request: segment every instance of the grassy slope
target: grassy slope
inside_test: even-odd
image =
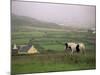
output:
[[[39,27],[44,28],[55,28],[53,29],[59,28],[59,29],[62,27],[54,23],[51,23],[40,21],[36,19],[28,17],[15,15],[12,14],[12,19],[11,17],[12,22],[11,20],[12,27],[11,25],[12,29],[12,31],[18,31],[16,32],[21,31],[32,31],[33,28],[34,30],[34,26],[36,28],[38,27],[41,28]]]
[[[30,39],[31,41],[34,45],[41,45],[42,48],[47,49],[49,48],[50,50],[50,48],[56,50],[58,45],[58,47],[62,47],[57,49],[62,50],[63,50],[64,46],[64,44],[67,40],[68,43],[68,41],[81,42],[85,43],[88,49],[90,49],[91,48],[91,49],[95,48],[95,34],[93,34],[85,32],[80,32],[82,33],[76,32],[59,32],[61,31],[57,32],[59,31],[54,32],[46,31],[48,32],[40,31],[42,32],[38,31],[35,31],[31,32],[16,32],[12,33],[12,43],[16,43],[17,45],[20,44],[18,45],[23,44],[27,44],[29,41]],[[40,51],[41,49],[37,47]],[[91,47],[89,47],[90,45]]]

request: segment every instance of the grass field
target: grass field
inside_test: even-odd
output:
[[[95,34],[90,33],[86,32],[70,32],[56,31],[53,32],[49,31],[35,31],[31,32],[13,32],[12,35],[12,43],[16,43],[18,45],[22,44],[26,44],[29,43],[30,39],[32,44],[33,43],[35,45],[39,45],[37,46],[42,45],[40,46],[44,48],[47,44],[48,46],[53,45],[51,46],[56,45],[55,48],[57,45],[61,45],[63,49],[63,46],[66,41],[67,42],[72,42],[70,41],[74,42],[72,41],[77,42],[81,42],[85,43],[87,47],[91,45],[92,47],[95,46]]]
[[[81,70],[95,69],[96,67],[96,58],[95,53],[96,55],[95,40],[95,34],[90,33],[86,32],[77,32],[69,31],[71,32],[63,31],[55,31],[37,30],[33,30],[33,32],[26,31],[22,32],[13,32],[12,35],[12,44],[15,43],[18,45],[24,44],[28,44],[30,41],[40,52],[39,54],[31,55],[20,55],[12,56],[12,74],[27,73],[33,73],[46,72],[63,71]],[[64,52],[64,43],[67,42],[81,42],[85,44],[86,46],[86,56],[79,54],[75,54],[72,56],[69,55]]]
[[[91,57],[91,55],[83,56],[80,57],[80,55],[74,55],[74,57],[67,55],[64,54],[66,53],[53,53],[55,54],[48,53],[50,54],[45,54],[31,55],[27,55],[13,56],[12,59],[12,74],[30,73],[34,73],[47,72],[63,71],[67,71],[78,70],[82,70],[95,69],[95,56],[92,55]]]
[[[38,20],[25,17],[17,16],[13,16],[12,19],[12,25],[11,42],[13,46],[13,44],[20,45],[26,45],[30,43],[34,45],[36,49],[40,52],[39,54],[27,55],[16,55],[12,56],[11,63],[12,61],[11,70],[12,75],[23,73],[32,73],[47,72],[64,71],[82,70],[95,69],[96,67],[96,47],[95,49],[96,41],[96,35],[92,33],[86,31],[86,29],[78,29],[67,27],[62,27],[52,23],[47,23],[39,21]],[[85,44],[86,48],[86,56],[79,54],[75,54],[72,56],[71,57],[69,52],[67,53],[64,52],[64,43],[66,42],[74,42],[78,43],[81,42]]]

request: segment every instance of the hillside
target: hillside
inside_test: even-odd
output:
[[[61,29],[61,26],[54,23],[52,23],[40,21],[36,19],[24,16],[12,15],[11,20],[11,27],[12,31],[19,31],[23,30],[24,31],[25,30],[26,31],[37,28],[49,28],[47,29],[51,28],[56,29]]]

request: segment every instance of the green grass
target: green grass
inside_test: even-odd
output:
[[[12,56],[12,74],[28,73],[32,73],[47,72],[62,71],[67,71],[78,70],[82,70],[95,69],[95,55],[92,54],[92,56],[90,55],[86,55],[86,56],[78,54],[80,55],[77,55],[69,56],[71,55],[65,55],[65,53],[57,53],[51,54],[53,53],[47,53],[49,54],[45,54],[31,55],[24,55],[16,56]]]
[[[55,44],[57,45],[52,44],[54,45],[45,45],[41,46],[45,49],[43,50],[51,50],[60,51],[64,49],[63,46],[64,45]]]
[[[95,69],[94,66],[93,66],[90,68],[91,65],[87,65],[87,64],[45,64],[45,65],[44,64],[23,64],[23,65],[17,65],[17,64],[15,66],[16,66],[16,68],[11,68],[14,69],[14,71],[12,70],[14,73],[11,73],[14,74],[15,73],[16,74],[17,73],[17,74],[20,73],[21,74],[21,73],[24,73],[25,74],[25,73],[56,72],[56,71],[88,70],[88,69]],[[22,71],[22,70],[24,70]],[[26,65],[26,66],[25,65]],[[20,67],[20,68],[19,68]],[[14,71],[15,71],[15,72]],[[17,71],[17,72],[16,72]]]
[[[40,52],[40,54],[34,55],[24,55],[12,56],[12,69],[11,67],[12,74],[29,73],[33,73],[46,72],[63,71],[81,70],[94,69],[96,68],[96,61],[95,54],[96,56],[95,43],[95,34],[90,33],[86,32],[74,32],[58,31],[53,31],[47,30],[49,31],[43,30],[42,31],[36,30],[31,31],[33,32],[27,31],[29,32],[12,32],[12,44],[15,43],[18,45],[24,44],[28,44],[30,39],[31,41],[31,42]],[[86,46],[86,56],[79,54],[77,55],[76,53],[74,56],[66,55],[64,52],[64,43],[66,42],[81,42],[85,44]]]

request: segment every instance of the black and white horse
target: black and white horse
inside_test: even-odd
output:
[[[82,43],[78,43],[68,42],[70,43],[65,43],[65,50],[66,52],[69,48],[71,51],[72,56],[74,52],[81,53],[85,53],[85,45]]]

